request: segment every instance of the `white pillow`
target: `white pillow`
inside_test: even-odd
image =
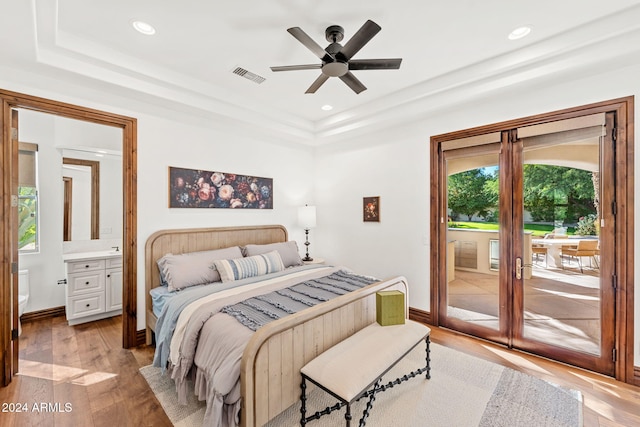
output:
[[[238,280],[281,271],[285,269],[282,259],[277,251],[268,252],[268,253],[252,256],[233,259],[215,260],[214,263],[220,275],[223,282]]]
[[[214,260],[241,257],[242,253],[240,247],[236,246],[222,249],[208,251],[194,252],[176,255],[168,254],[163,257],[157,262],[160,270],[160,276],[166,281],[169,291],[173,291],[196,285],[218,282],[221,280],[220,276],[213,263]]]

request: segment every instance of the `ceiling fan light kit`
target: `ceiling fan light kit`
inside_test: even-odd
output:
[[[320,69],[321,74],[304,93],[314,93],[331,77],[338,77],[357,94],[367,89],[350,70],[370,70],[399,69],[402,58],[352,60],[351,58],[369,42],[381,29],[379,25],[369,19],[344,46],[340,44],[344,37],[344,29],[338,25],[328,26],[325,32],[325,38],[330,44],[324,49],[319,45],[299,27],[293,27],[286,30],[295,38],[311,51],[321,60],[321,64],[315,64],[280,66],[270,67],[273,72],[315,69]]]

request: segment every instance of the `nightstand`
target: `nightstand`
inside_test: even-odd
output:
[[[306,265],[311,264],[322,264],[325,262],[324,258],[315,257],[310,261],[304,261],[302,262]]]

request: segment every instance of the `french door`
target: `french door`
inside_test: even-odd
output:
[[[615,274],[616,256],[615,143],[612,139],[616,118],[615,112],[600,112],[578,117],[503,129],[442,142],[439,147],[437,172],[438,188],[438,250],[443,256],[435,258],[444,274],[437,274],[436,311],[438,325],[609,375],[615,374],[616,316]]]

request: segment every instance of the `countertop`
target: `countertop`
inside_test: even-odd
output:
[[[63,254],[63,260],[66,262],[71,262],[84,260],[99,259],[113,258],[122,257],[122,251],[108,250],[103,251],[83,252]]]

